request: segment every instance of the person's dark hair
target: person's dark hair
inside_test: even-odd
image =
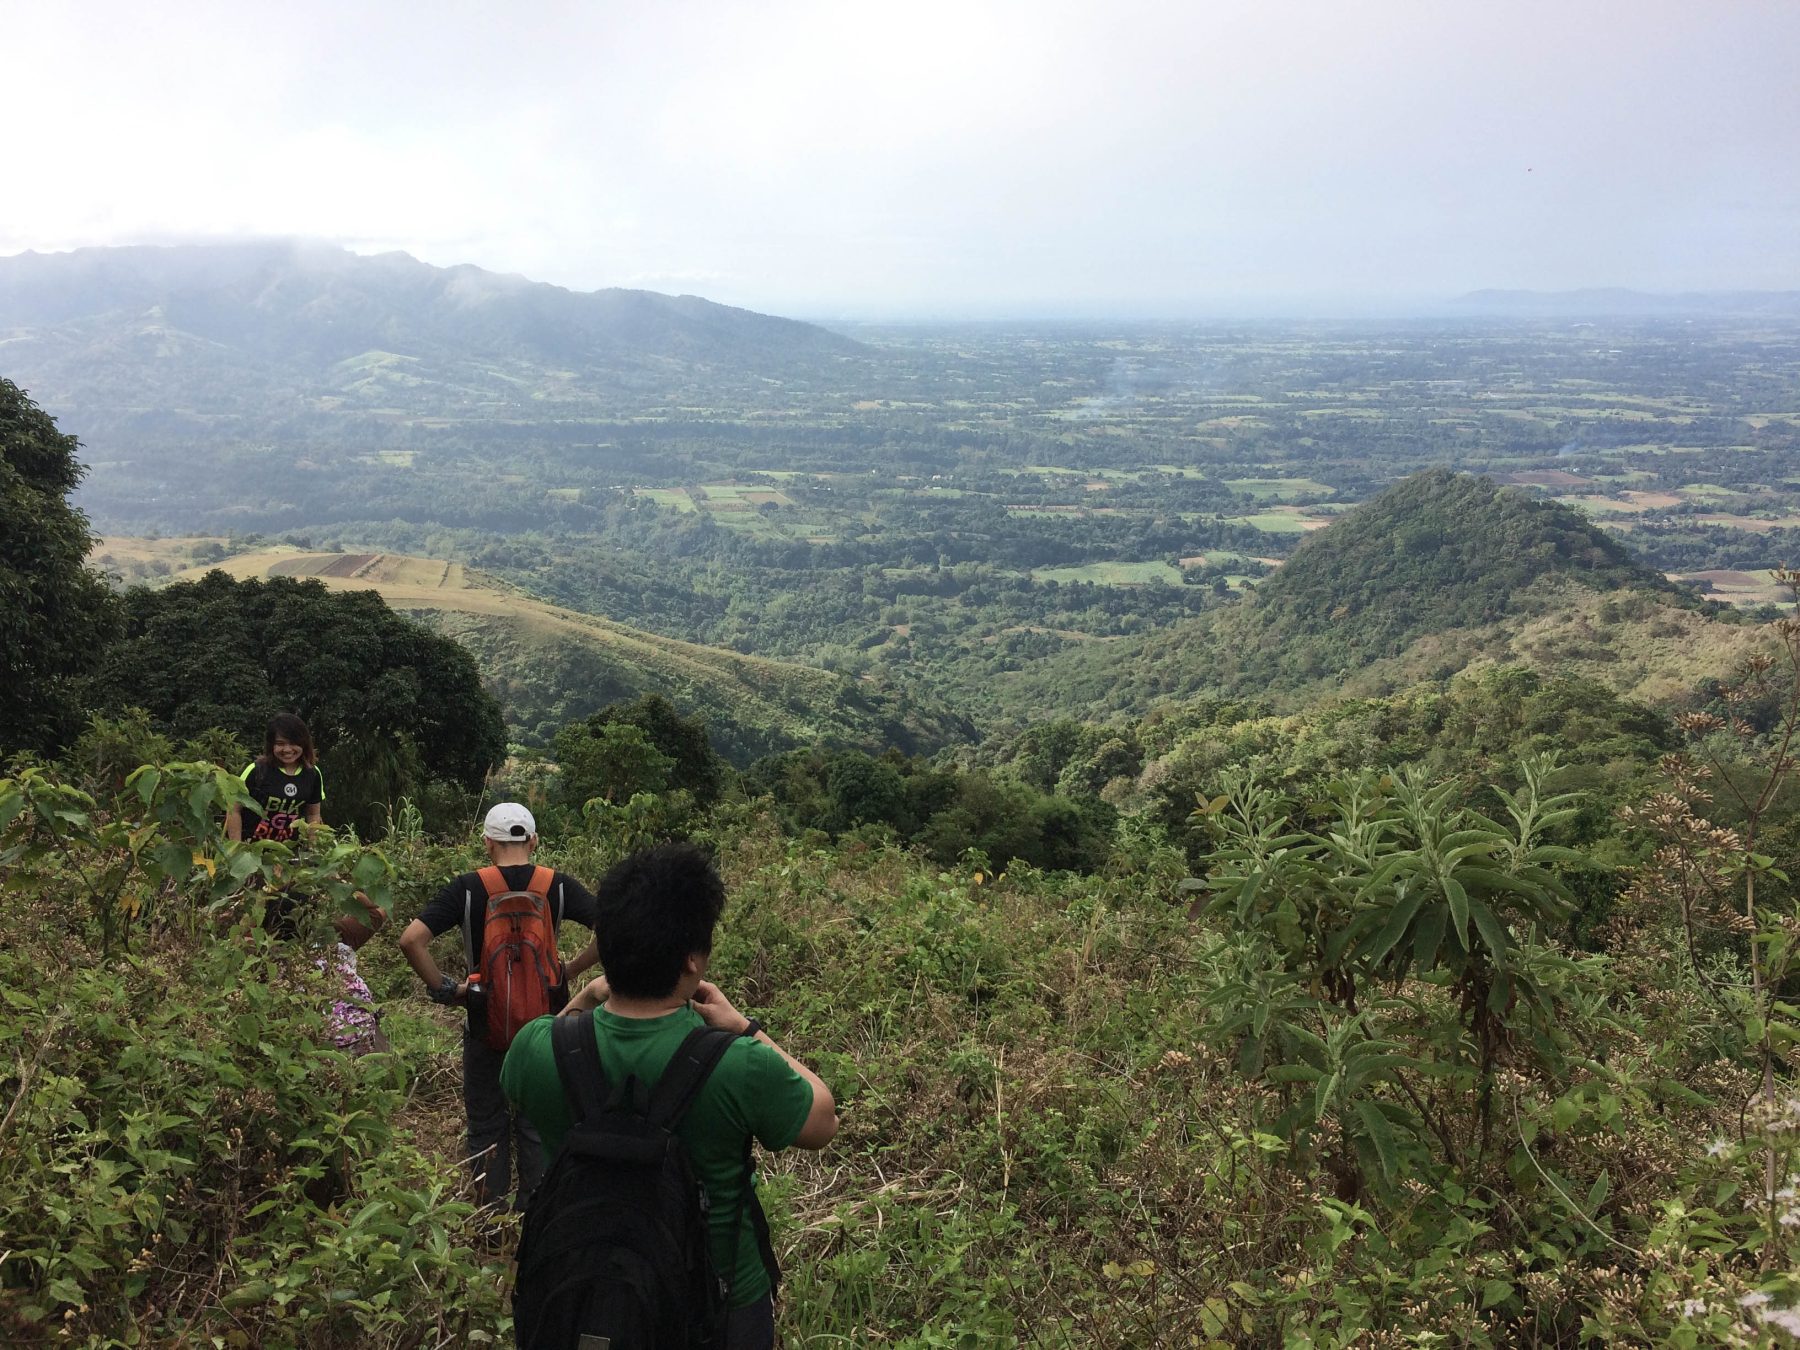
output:
[[[692,953],[711,954],[714,928],[726,900],[722,879],[707,854],[690,842],[661,844],[632,853],[609,870],[598,884],[595,932],[600,963],[611,990],[628,998],[657,998],[670,994],[681,980],[685,958]]]
[[[296,714],[283,712],[272,718],[267,728],[261,762],[266,766],[275,766],[274,745],[278,738],[300,746],[302,751],[302,765],[312,767],[316,762],[316,753],[312,737],[306,723]]]

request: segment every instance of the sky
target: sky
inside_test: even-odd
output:
[[[1800,288],[1800,4],[1793,0],[1028,0],[647,0],[517,4],[230,0],[226,3],[0,0],[0,124],[10,129],[0,190],[0,252],[304,235],[370,253],[399,248],[435,265],[469,263],[584,290],[617,285],[683,293],[799,317],[1173,316],[1270,309],[1401,310],[1482,288],[1631,287],[1655,291]]]

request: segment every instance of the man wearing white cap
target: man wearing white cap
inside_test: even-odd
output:
[[[550,924],[550,947],[561,921],[567,918],[592,930],[596,913],[596,898],[576,879],[532,863],[538,841],[534,816],[520,803],[500,803],[488,811],[482,837],[491,866],[457,876],[430,901],[399,937],[401,950],[435,1002],[464,1005],[468,1015],[463,1042],[463,1089],[468,1126],[468,1151],[483,1200],[502,1201],[512,1190],[512,1162],[516,1156],[519,1185],[512,1204],[520,1210],[542,1173],[543,1159],[538,1133],[523,1116],[515,1113],[502,1093],[499,1079],[506,1046],[496,1044],[485,1000],[469,998],[484,963],[484,935],[499,906],[508,905],[525,912],[539,905]],[[460,981],[444,974],[428,950],[431,939],[456,927],[462,931],[470,976]],[[565,998],[568,982],[597,962],[597,947],[592,941],[563,967],[557,994]]]

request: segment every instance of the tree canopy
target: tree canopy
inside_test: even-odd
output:
[[[1259,588],[1247,609],[1263,634],[1283,638],[1327,634],[1359,656],[1390,655],[1416,634],[1491,621],[1505,611],[1515,593],[1548,574],[1569,575],[1600,589],[1647,588],[1675,596],[1674,588],[1658,574],[1635,562],[1624,548],[1568,506],[1503,489],[1492,480],[1439,468],[1413,475],[1302,542],[1284,567]]]
[[[163,733],[184,738],[218,726],[259,747],[267,721],[276,711],[293,710],[307,721],[327,765],[330,800],[360,816],[433,778],[475,790],[507,745],[500,713],[468,651],[396,613],[374,591],[332,592],[320,581],[283,578],[241,581],[215,570],[198,581],[124,594],[124,636],[107,650],[94,682],[93,706],[103,710],[143,706]]]
[[[723,789],[724,762],[710,743],[706,722],[698,717],[686,717],[662,695],[650,694],[634,700],[613,704],[585,719],[567,725],[555,738],[556,755],[562,769],[559,797],[578,810],[585,801],[598,797],[613,802],[627,800],[635,791],[656,792],[668,788],[688,791],[697,806],[707,807],[717,800]]]
[[[86,517],[66,500],[85,472],[75,456],[78,445],[14,383],[0,377],[0,681],[8,691],[0,704],[0,751],[59,749],[80,727],[82,707],[75,679],[95,661],[115,622],[113,599],[101,578],[84,563],[92,541]]]

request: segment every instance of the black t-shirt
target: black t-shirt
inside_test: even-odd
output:
[[[315,766],[302,766],[290,773],[273,763],[266,763],[261,758],[251,763],[240,775],[253,801],[243,807],[241,837],[245,840],[291,841],[297,836],[297,823],[306,818],[307,807],[325,801],[321,771]]]

